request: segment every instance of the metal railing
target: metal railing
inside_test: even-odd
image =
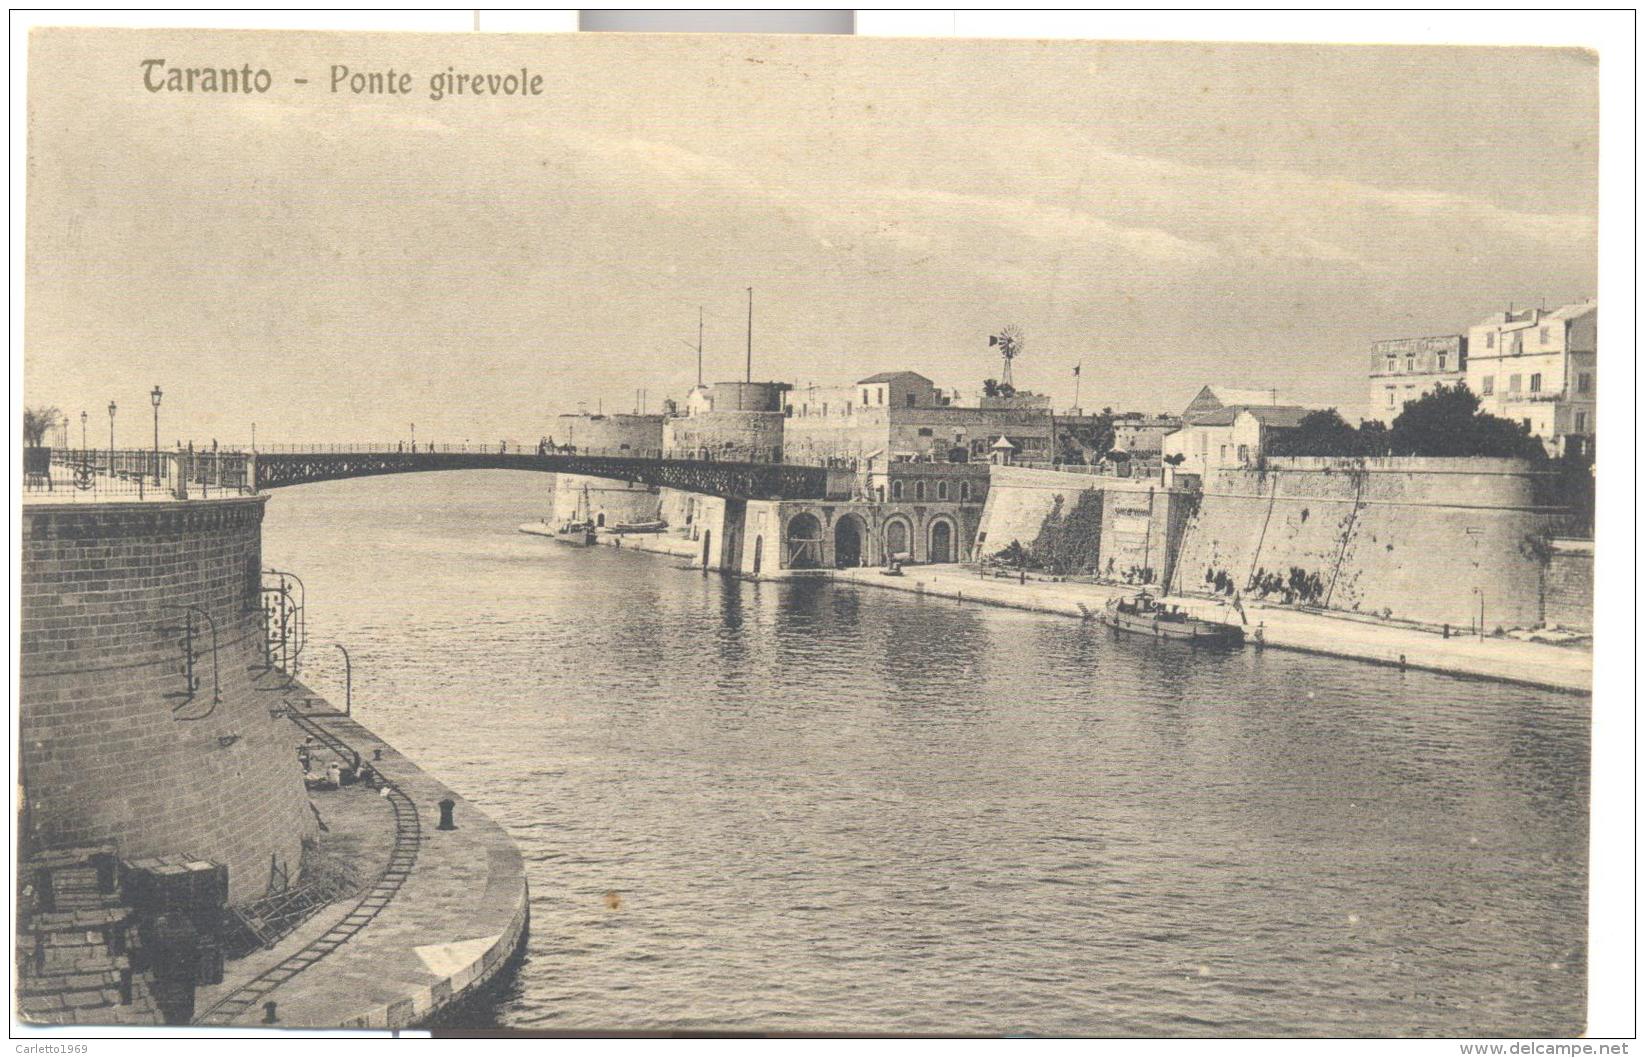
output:
[[[24,492],[30,496],[68,502],[82,499],[105,500],[144,500],[245,494],[255,489],[250,477],[250,458],[246,453],[214,451],[159,451],[148,449],[83,449],[32,447],[24,451]]]

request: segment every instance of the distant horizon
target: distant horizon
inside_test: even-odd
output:
[[[299,33],[37,30],[31,34],[24,403],[56,406],[107,442],[107,401],[118,401],[117,444],[153,443],[149,388],[162,386],[161,435],[266,443],[343,442],[406,436],[532,438],[580,401],[616,410],[682,399],[696,380],[698,308],[703,307],[705,379],[742,379],[751,285],[755,374],[803,385],[843,385],[881,370],[909,369],[970,395],[1000,371],[986,337],[1011,322],[1028,336],[1015,381],[1068,409],[1081,364],[1080,406],[1175,415],[1204,384],[1268,390],[1356,422],[1366,409],[1366,362],[1374,340],[1454,334],[1507,305],[1556,307],[1597,295],[1597,88],[1595,56],[1575,49],[708,36],[358,34],[347,38]],[[153,93],[142,85],[142,61],[268,68],[271,91],[247,96]],[[545,79],[541,98],[430,98],[423,82],[448,68],[526,70]],[[389,98],[329,92],[327,68],[412,71],[415,90]]]

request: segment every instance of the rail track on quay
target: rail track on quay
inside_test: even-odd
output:
[[[416,805],[402,788],[378,771],[394,814],[395,833],[393,847],[387,866],[346,916],[317,938],[222,997],[194,1019],[195,1025],[218,1026],[245,1024],[241,1019],[269,998],[281,986],[330,955],[372,922],[394,899],[414,868],[422,842],[422,827]],[[314,721],[315,717],[293,712],[288,715],[293,722],[345,759],[358,752]]]

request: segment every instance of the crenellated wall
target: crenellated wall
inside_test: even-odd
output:
[[[262,895],[273,867],[297,878],[303,837],[316,827],[294,754],[293,725],[269,712],[282,706],[277,680],[259,676],[264,635],[261,610],[261,526],[265,497],[171,502],[24,505],[22,509],[20,754],[28,841],[38,845],[114,842],[124,858],[182,853],[228,865],[231,901]],[[197,688],[188,688],[183,627],[189,605],[198,608],[193,649]]]

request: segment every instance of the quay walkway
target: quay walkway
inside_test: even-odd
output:
[[[523,947],[528,927],[528,891],[521,854],[504,831],[470,803],[410,761],[368,729],[315,697],[293,721],[293,768],[296,746],[308,741],[317,757],[358,755],[387,781],[381,791],[360,784],[311,795],[329,847],[342,851],[366,883],[360,892],[325,908],[271,948],[228,963],[223,983],[197,990],[195,1023],[204,1026],[346,1029],[399,1029],[420,1026],[494,982]],[[455,829],[440,830],[440,801],[452,801]]]
[[[1447,639],[1439,633],[1347,615],[1309,611],[1245,601],[1248,638],[1261,622],[1263,646],[1521,684],[1563,692],[1589,694],[1592,686],[1592,650],[1495,637],[1481,640],[1455,633]],[[876,567],[835,571],[835,578],[855,584],[1094,620],[1110,598],[1139,590],[1124,586],[982,577],[974,570],[951,564],[905,567],[903,577],[883,576]],[[1195,616],[1216,620],[1238,620],[1238,616],[1223,603],[1190,596],[1167,596],[1165,601],[1177,604]]]
[[[1418,627],[1382,621],[1368,615],[1307,611],[1246,600],[1247,636],[1251,638],[1260,621],[1262,646],[1531,686],[1568,693],[1592,693],[1592,650],[1586,646],[1562,646],[1496,636],[1480,639],[1459,631],[1449,636]],[[1096,619],[1109,599],[1139,590],[1128,586],[981,576],[976,570],[956,564],[908,565],[900,577],[884,576],[876,566],[823,571],[804,571],[808,575],[824,574],[851,584],[1084,619]],[[670,534],[635,534],[624,536],[601,532],[598,543],[671,556],[691,562],[697,560],[699,544]],[[1197,597],[1172,595],[1166,598],[1194,615],[1217,620],[1238,620],[1225,603]],[[553,537],[553,529],[545,524],[529,523],[519,526],[520,532]],[[759,579],[782,579],[791,573],[780,569]]]

